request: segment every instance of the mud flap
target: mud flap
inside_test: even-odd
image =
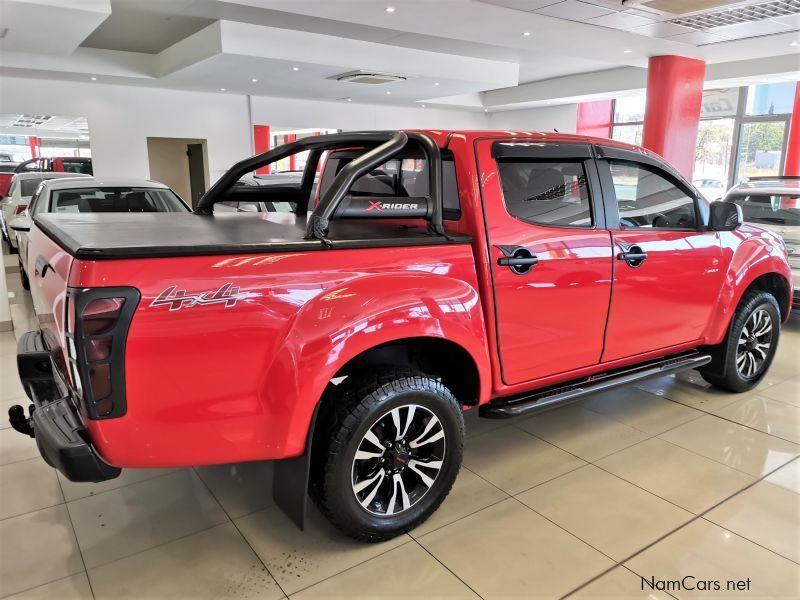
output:
[[[275,461],[273,473],[273,486],[272,495],[277,506],[303,531],[304,528],[309,497],[308,491],[311,468],[312,444],[318,412],[320,404],[318,403],[312,416],[305,451],[301,456]]]

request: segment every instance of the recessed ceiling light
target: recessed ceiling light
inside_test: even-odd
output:
[[[791,41],[790,46],[792,46],[794,47],[798,46],[798,42],[796,41],[792,42]]]
[[[225,92],[226,90],[227,89],[223,87],[219,89],[221,90],[219,91]]]
[[[625,49],[623,52],[627,54],[633,53],[632,52],[632,50],[630,49]]]
[[[388,95],[391,95],[391,91],[386,91],[387,96]]]
[[[425,104],[421,104],[421,107],[424,108],[427,106]]]
[[[530,36],[532,34],[528,31],[524,31],[522,35],[528,37],[526,36]]]
[[[297,66],[293,67],[292,66],[292,70],[296,72],[300,70],[299,67],[295,67]]]
[[[396,8],[392,6],[388,6],[387,8],[386,6],[385,12],[390,13],[391,13],[395,12]]]
[[[93,77],[95,76],[91,77],[91,81],[97,81],[97,77]]]
[[[258,82],[258,79],[257,78],[253,78],[252,77],[251,82],[256,83]]]
[[[486,113],[488,113],[488,109],[485,108],[484,111]]]
[[[435,82],[434,85],[435,86],[439,86],[440,84],[439,82]]]
[[[347,100],[346,98],[347,102],[352,102],[352,98],[347,98]]]

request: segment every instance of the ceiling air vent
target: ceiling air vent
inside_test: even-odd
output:
[[[800,14],[800,0],[775,0],[768,2],[735,8],[717,10],[674,19],[668,22],[699,30],[707,30],[723,26],[754,22],[770,18]]]
[[[378,85],[401,81],[405,81],[406,77],[396,75],[381,73],[373,73],[361,71],[355,71],[329,77],[327,79],[370,85]]]

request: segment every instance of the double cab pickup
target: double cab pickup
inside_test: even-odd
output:
[[[114,479],[126,467],[174,467],[276,459],[273,493],[278,504],[301,526],[309,496],[338,528],[359,540],[380,541],[408,531],[430,516],[447,496],[460,468],[464,438],[463,410],[476,410],[486,419],[529,415],[598,392],[687,369],[697,369],[709,383],[734,393],[751,389],[763,378],[776,352],[781,324],[789,317],[792,285],[786,249],[777,235],[745,223],[735,203],[707,201],[683,176],[649,151],[611,141],[557,133],[472,131],[378,131],[323,135],[292,142],[234,165],[198,202],[192,213],[68,213],[35,215],[26,261],[39,328],[20,337],[17,364],[32,406],[10,409],[13,428],[35,438],[43,458],[74,482]],[[306,163],[302,177],[285,185],[249,186],[237,182],[253,170],[300,152]],[[215,203],[262,201],[276,212],[216,212]]]

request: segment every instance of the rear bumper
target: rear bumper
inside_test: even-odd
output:
[[[33,403],[32,413],[29,419],[39,451],[45,461],[72,481],[95,482],[116,478],[122,470],[105,463],[94,448],[68,389],[56,373],[52,355],[41,333],[35,331],[24,334],[18,342],[17,355],[18,368],[23,387]]]

